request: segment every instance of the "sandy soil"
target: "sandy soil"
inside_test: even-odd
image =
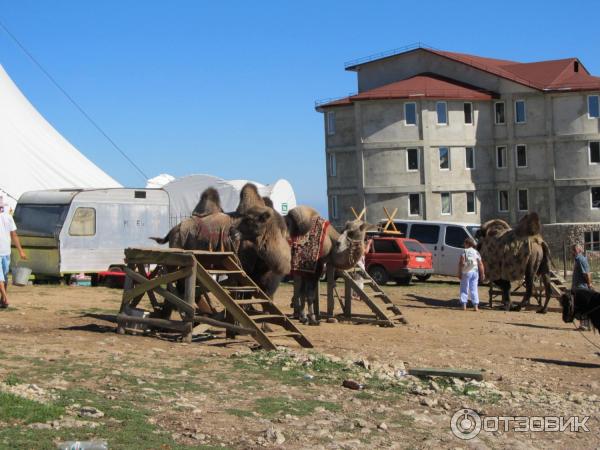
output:
[[[313,343],[316,351],[348,361],[367,360],[373,366],[404,363],[407,367],[443,367],[483,369],[487,381],[493,383],[502,394],[502,400],[490,403],[463,396],[443,395],[429,406],[424,400],[428,393],[408,393],[400,398],[360,397],[336,385],[318,387],[328,399],[342,404],[338,429],[326,426],[327,420],[337,423],[333,416],[322,420],[329,433],[323,436],[310,431],[299,432],[298,424],[288,417],[269,422],[260,417],[241,417],[224,414],[219,398],[203,392],[201,427],[208,440],[199,443],[183,431],[190,425],[189,413],[157,409],[151,423],[157,423],[182,445],[221,444],[233,448],[252,448],[276,444],[276,438],[261,437],[271,422],[286,436],[285,448],[321,447],[326,448],[381,447],[504,448],[594,448],[600,446],[600,350],[588,342],[573,326],[562,322],[557,302],[553,300],[549,314],[536,314],[534,310],[510,313],[498,310],[464,311],[457,308],[458,283],[441,278],[405,286],[386,286],[385,290],[401,308],[410,324],[391,328],[343,323],[300,327]],[[0,337],[2,348],[0,378],[19,367],[15,358],[52,362],[63,359],[91,365],[105,365],[108,370],[135,371],[135,367],[168,367],[193,358],[207,358],[202,370],[222,370],[224,381],[231,354],[246,354],[253,343],[240,339],[223,345],[224,339],[205,340],[199,338],[189,345],[149,336],[118,336],[112,320],[120,304],[121,291],[114,289],[47,285],[10,289],[11,308],[0,311]],[[466,406],[486,415],[523,416],[574,415],[591,417],[587,424],[589,433],[521,433],[513,431],[483,434],[471,441],[460,441],[450,434],[449,421],[454,411]],[[368,441],[360,425],[343,428],[344,421],[352,421],[355,408],[364,409],[367,421],[370,412],[377,411],[379,415]],[[385,422],[387,408],[400,410],[411,419],[416,432],[400,426],[377,428],[378,422]],[[103,384],[118,384],[118,375],[76,380],[68,383],[102,391]],[[277,294],[275,302],[289,312],[290,284],[283,284]],[[292,386],[283,390],[290,399],[301,395]],[[584,335],[600,347],[600,335],[588,332]],[[277,342],[301,352],[296,343],[283,339]],[[480,287],[480,294],[487,304],[487,291]],[[226,400],[230,406],[237,402],[234,395]],[[364,305],[356,304],[355,311],[365,312]],[[237,431],[233,433],[222,431],[232,428]],[[46,388],[54,388],[49,379]]]

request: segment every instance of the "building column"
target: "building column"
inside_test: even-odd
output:
[[[420,136],[423,146],[421,151],[422,181],[424,188],[422,198],[422,214],[424,221],[432,217],[431,210],[432,201],[431,174],[433,161],[432,150],[428,143],[430,138],[428,114],[429,110],[429,102],[422,100],[419,102],[420,112],[420,118],[419,123],[421,136]]]
[[[555,173],[554,133],[553,126],[553,99],[551,95],[547,94],[545,97],[544,107],[545,111],[545,121],[546,135],[545,150],[547,173],[547,191],[548,197],[549,219],[549,223],[556,223],[557,219],[556,208]]]
[[[362,134],[361,106],[360,102],[354,102],[354,109],[355,137],[356,156],[357,184],[357,192],[360,204],[354,206],[357,210],[357,212],[367,207],[366,201],[365,188],[364,165],[364,152]],[[368,209],[366,215],[366,220],[374,221],[372,216],[371,218]]]

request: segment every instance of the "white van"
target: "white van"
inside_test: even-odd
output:
[[[469,237],[474,238],[478,229],[480,228],[480,224],[468,223],[459,223],[423,220],[409,220],[395,219],[394,223],[397,229],[401,232],[403,237],[415,239],[422,243],[432,254],[433,270],[434,274],[450,276],[456,276],[458,268],[458,261],[464,249],[463,244],[465,239]],[[416,276],[421,280],[429,279],[429,275]],[[387,221],[383,220],[380,224],[383,225]]]

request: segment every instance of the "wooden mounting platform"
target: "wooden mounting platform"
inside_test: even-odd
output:
[[[559,273],[553,270],[550,270],[550,279],[551,297],[554,298],[559,299],[561,295],[569,289],[566,285],[566,282],[563,277],[559,275]],[[532,295],[538,302],[541,305],[545,297],[545,289],[540,277],[538,277],[534,283]],[[489,289],[489,304],[492,305],[493,301],[497,297],[502,297],[502,291],[496,286],[491,283]],[[517,286],[510,294],[512,296],[518,296],[523,297],[525,294],[525,281],[521,281]]]
[[[342,305],[343,317],[357,323],[367,323],[390,327],[394,327],[399,324],[406,324],[408,323],[397,305],[395,305],[387,295],[365,270],[358,266],[350,271],[344,271],[338,272],[342,277],[344,281],[344,300]],[[328,315],[332,315],[333,310],[335,290],[336,283],[333,271],[328,270],[327,274],[328,282],[328,288],[327,292],[328,302]],[[352,293],[356,293],[361,300],[366,304],[374,315],[352,314]],[[364,285],[362,288],[353,277],[353,273],[358,274],[363,280]]]
[[[128,328],[139,332],[139,326],[172,330],[181,332],[183,341],[190,342],[195,325],[202,324],[225,329],[230,337],[234,334],[248,334],[264,349],[273,350],[277,348],[270,338],[289,337],[295,340],[303,347],[312,347],[311,343],[303,334],[278,308],[242,269],[234,253],[173,249],[149,249],[127,248],[125,252],[127,267],[125,271],[126,277],[121,308],[117,320],[117,332],[123,335]],[[211,299],[218,301],[224,308],[223,319],[196,313],[199,308],[211,310]],[[146,294],[153,310],[145,311],[136,308]],[[173,309],[179,314],[180,320],[170,319]],[[157,265],[150,274],[146,270],[146,264]],[[277,329],[267,331],[272,325]]]

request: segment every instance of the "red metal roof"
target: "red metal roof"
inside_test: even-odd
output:
[[[437,50],[424,47],[420,47],[409,51],[384,57],[388,58],[415,51],[426,51],[470,66],[532,88],[540,90],[558,91],[571,90],[600,90],[600,77],[592,76],[577,58],[573,58],[526,63],[482,57],[473,55]],[[347,67],[348,70],[353,70],[362,65],[366,65],[379,60],[375,59],[363,63]]]
[[[323,107],[344,106],[349,105],[356,101],[386,99],[408,99],[412,98],[416,99],[423,98],[446,99],[475,100],[489,100],[499,97],[495,94],[467,84],[433,74],[428,73],[418,75],[410,78],[392,83],[364,92],[327,103],[318,106]]]

